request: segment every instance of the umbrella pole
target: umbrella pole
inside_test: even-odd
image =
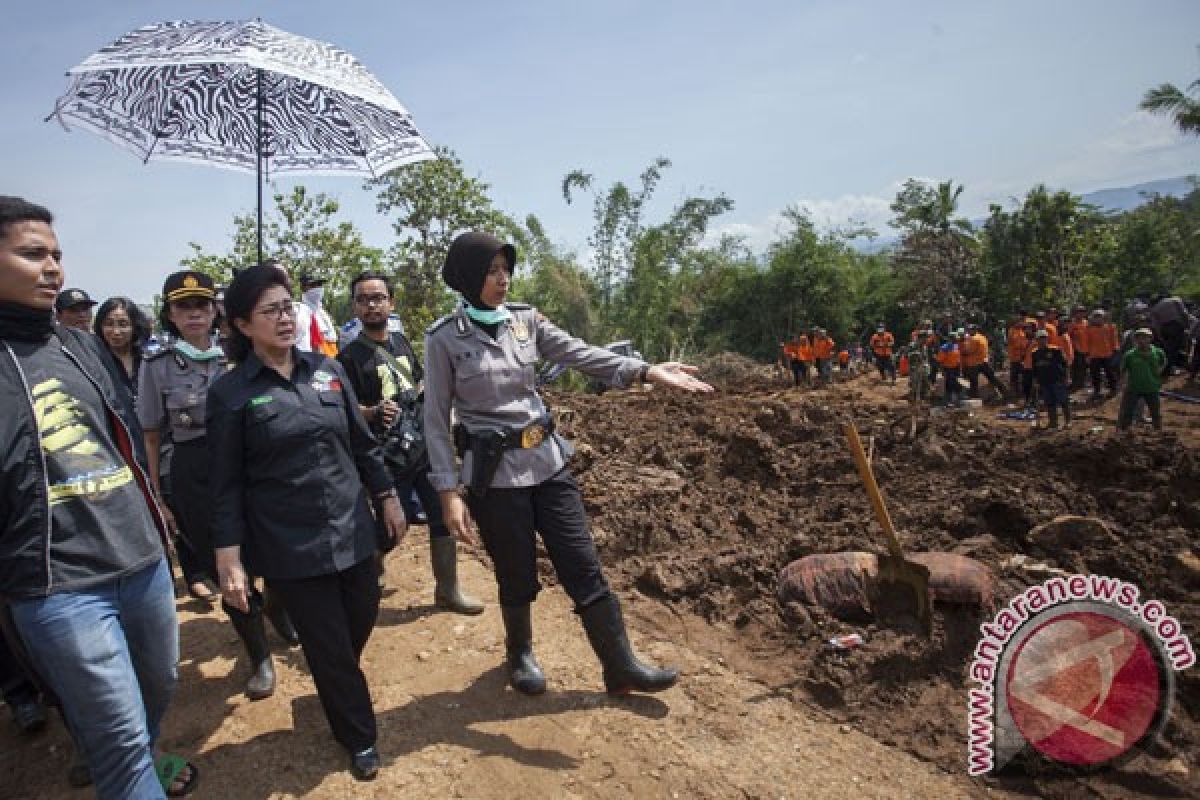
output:
[[[257,198],[257,247],[258,263],[263,264],[263,189],[262,185],[263,149],[263,138],[264,134],[262,116],[263,95],[262,90],[262,69],[256,69],[256,115],[257,119],[256,156]]]

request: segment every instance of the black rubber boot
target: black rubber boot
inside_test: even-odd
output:
[[[646,692],[664,691],[674,685],[679,674],[675,668],[662,669],[644,664],[633,653],[627,634],[619,603],[614,595],[609,594],[581,611],[580,616],[590,642],[603,667],[605,685],[609,694],[627,694],[633,691]]]
[[[512,607],[501,607],[506,633],[506,655],[508,667],[510,672],[509,681],[514,690],[527,695],[539,695],[545,692],[546,686],[545,676],[535,658],[532,649],[531,607],[527,604],[522,606]]]
[[[268,587],[265,591],[265,598],[264,611],[278,635],[290,646],[294,647],[300,644],[299,636],[290,620],[285,607]]]
[[[263,699],[272,695],[275,689],[276,679],[267,639],[262,612],[248,614],[224,604],[222,605],[245,646],[251,662],[253,672],[245,686],[245,694],[252,700]]]
[[[484,603],[462,592],[457,579],[457,541],[451,536],[430,537],[430,547],[432,567],[436,582],[435,595],[435,603],[437,607],[468,615],[478,615],[484,611]]]

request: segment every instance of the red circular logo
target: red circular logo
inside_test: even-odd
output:
[[[1006,678],[1008,705],[1012,718],[1021,735],[1041,754],[1062,763],[1089,768],[1119,757],[1138,744],[1155,722],[1166,691],[1154,652],[1144,634],[1120,619],[1101,612],[1077,611],[1058,615],[1033,629],[1020,644],[1011,661]]]

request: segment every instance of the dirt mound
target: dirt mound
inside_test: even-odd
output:
[[[911,551],[949,551],[981,560],[993,573],[997,605],[1048,576],[1039,570],[1097,573],[1128,580],[1164,603],[1194,639],[1200,631],[1200,600],[1195,589],[1193,539],[1200,520],[1200,465],[1195,444],[1172,433],[1141,433],[1133,442],[1087,422],[1074,432],[1032,434],[1028,425],[1001,423],[991,411],[934,415],[916,442],[906,441],[907,415],[900,387],[881,387],[869,376],[822,391],[746,389],[704,398],[655,391],[608,394],[585,405],[570,396],[554,397],[554,405],[575,408],[574,434],[580,447],[579,474],[599,546],[615,581],[704,617],[713,630],[730,630],[745,669],[891,744],[959,773],[965,764],[966,663],[978,637],[979,614],[960,609],[940,614],[931,647],[915,635],[846,624],[810,605],[777,602],[779,570],[810,554],[880,549],[871,514],[840,430],[840,420],[852,414],[874,455],[874,465],[898,528]],[[1103,796],[1200,795],[1199,773],[1178,768],[1200,750],[1200,681],[1195,669],[1179,675],[1176,710],[1156,751],[1115,770],[1080,779],[1039,778],[1034,790],[1052,796],[1076,795],[1083,785]],[[1064,515],[1095,517],[1103,525],[1081,541],[1065,541],[1072,533],[1036,527]],[[849,630],[864,631],[868,642],[847,655],[823,648],[824,639]],[[729,638],[712,646],[730,648]]]

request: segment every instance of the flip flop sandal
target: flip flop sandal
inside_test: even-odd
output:
[[[197,785],[199,774],[198,768],[190,762],[179,756],[170,754],[163,754],[155,761],[155,771],[161,786],[168,797],[183,797],[191,793]],[[190,769],[190,776],[180,788],[172,790],[170,787],[175,783],[176,779],[185,768]]]

